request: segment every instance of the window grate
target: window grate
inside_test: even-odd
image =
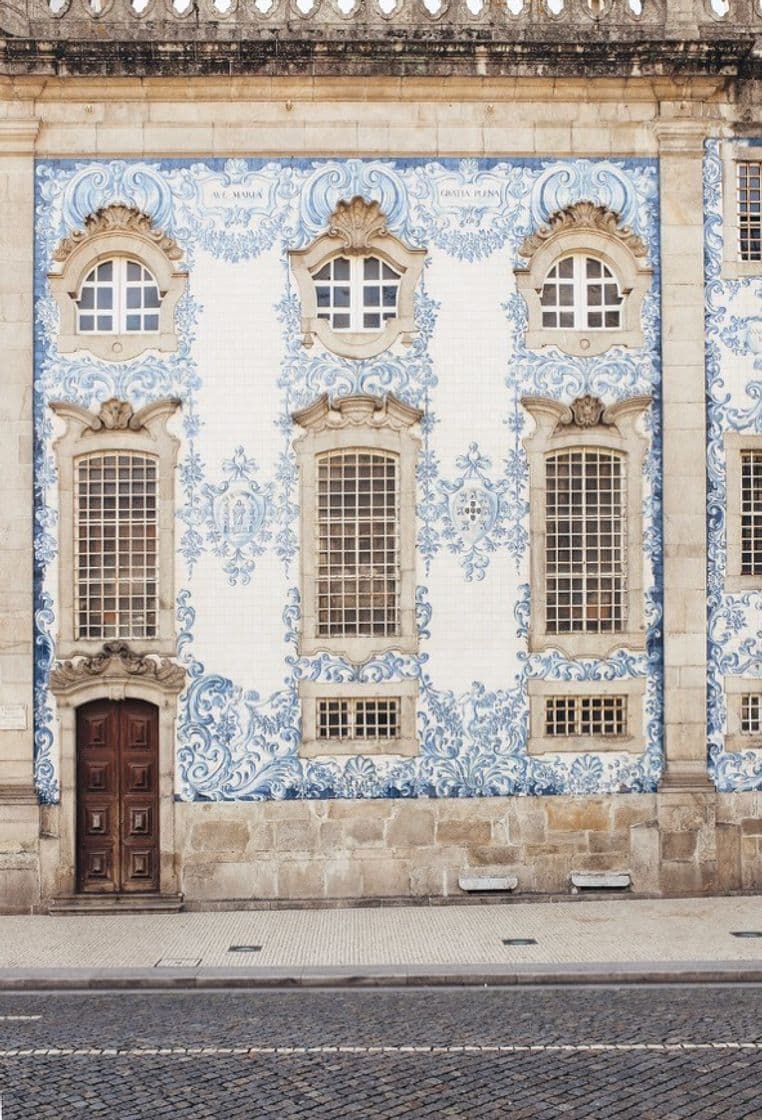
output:
[[[584,736],[625,736],[627,729],[627,697],[618,695],[611,696],[554,696],[546,698],[545,709],[545,735],[555,737]]]
[[[157,332],[159,327],[160,292],[155,278],[140,262],[121,258],[115,258],[98,263],[87,275],[82,285],[77,305],[77,328],[80,333],[108,334]]]
[[[741,161],[737,166],[737,210],[739,241],[738,249],[740,261],[762,261],[762,162]]]
[[[546,461],[546,630],[551,633],[585,632],[590,633],[620,632],[623,628],[626,614],[625,486],[622,456],[610,452],[582,449],[550,455]]]
[[[762,694],[742,694],[741,699],[741,733],[755,735],[762,734]]]
[[[741,453],[741,575],[762,575],[762,451],[752,451],[748,450]]]
[[[319,636],[391,636],[399,633],[399,531],[398,469],[396,457],[392,455],[352,450],[324,454],[317,459],[317,632]]]
[[[397,316],[401,274],[377,256],[363,257],[334,257],[313,274],[317,306],[317,317],[328,322],[335,331],[377,331],[382,329],[385,322]]]
[[[111,453],[87,456],[77,460],[75,511],[77,530],[75,543],[76,599],[76,636],[80,638],[138,638],[155,637],[157,632],[158,582],[158,463],[153,457],[132,453]]]
[[[563,257],[548,272],[541,292],[542,324],[544,328],[588,330],[617,329],[621,327],[621,306],[624,298],[616,278],[610,268],[597,258],[579,255]]]
[[[319,699],[317,707],[317,739],[334,739],[388,740],[397,738],[400,733],[400,698],[371,698],[353,698]]]

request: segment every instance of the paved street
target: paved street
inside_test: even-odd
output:
[[[601,1120],[698,1120],[762,1118],[762,1018],[758,986],[683,987],[455,989],[228,992],[0,996],[0,1080],[3,1120],[61,1120],[91,1116],[122,1120],[233,1120],[266,1117],[362,1118],[423,1117]]]

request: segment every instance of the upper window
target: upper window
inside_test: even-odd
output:
[[[579,448],[548,455],[546,459],[546,630],[548,634],[581,633],[615,633],[624,630],[626,612],[625,577],[626,503],[624,458],[619,453],[592,448]]]
[[[105,360],[120,361],[135,357],[148,348],[171,352],[177,348],[174,318],[175,307],[184,287],[187,274],[179,265],[182,253],[173,240],[154,228],[147,216],[123,206],[115,205],[96,212],[86,220],[85,228],[64,239],[54,253],[54,265],[49,274],[51,289],[58,303],[60,314],[58,349],[63,353],[85,348]]]
[[[111,334],[134,332],[158,332],[161,297],[156,279],[140,262],[123,257],[100,262],[89,272],[82,285],[77,303],[77,325],[80,333],[93,332]]]
[[[727,537],[726,591],[735,592],[762,588],[762,434],[731,432],[725,434],[727,511],[726,521]]]
[[[758,138],[752,144],[731,140],[722,141],[723,172],[722,199],[723,208],[722,278],[734,279],[762,274],[762,152]]]
[[[399,513],[398,456],[386,453],[374,453],[364,450],[345,450],[317,456],[317,632],[319,636],[395,636],[399,631]]]
[[[425,250],[410,248],[388,231],[385,217],[377,204],[356,196],[349,202],[339,202],[328,222],[328,229],[306,248],[290,252],[291,263],[302,301],[302,328],[304,345],[311,346],[317,338],[327,349],[345,357],[366,358],[380,353],[398,340],[410,344],[415,333],[414,294],[425,256]]]
[[[554,214],[547,225],[525,239],[519,251],[529,264],[516,270],[517,286],[526,299],[528,314],[526,344],[531,350],[553,345],[573,355],[597,355],[616,345],[636,347],[644,343],[641,318],[642,303],[651,281],[651,272],[646,263],[646,245],[640,237],[619,224],[616,214],[591,202],[580,202]]]
[[[762,261],[762,163],[742,160],[737,163],[737,187],[738,253],[740,261]]]
[[[315,287],[318,319],[329,323],[334,331],[380,331],[384,324],[397,316],[401,274],[377,256],[348,258],[339,255],[313,273]]]
[[[80,638],[154,638],[158,627],[158,464],[154,456],[124,452],[87,455],[77,459],[75,504],[77,527],[75,543],[76,599],[75,637]]]
[[[530,626],[530,649],[558,648],[569,657],[590,656],[604,657],[618,647],[643,648],[645,640],[642,567],[642,476],[646,439],[637,432],[636,423],[651,401],[645,397],[632,398],[605,408],[599,399],[585,395],[568,407],[548,398],[524,398],[522,403],[535,420],[535,432],[525,440],[530,471],[530,533],[532,576],[532,606]]]
[[[621,328],[621,308],[623,297],[617,279],[609,267],[595,257],[577,254],[562,258],[548,271],[541,295],[543,328],[556,328],[576,330],[611,330]]]
[[[415,620],[415,472],[418,440],[410,430],[422,414],[390,395],[383,400],[369,396],[349,396],[330,402],[323,396],[312,406],[293,415],[305,432],[295,444],[298,453],[302,496],[301,507],[303,629],[300,652],[310,654],[325,650],[359,662],[388,649],[412,652],[418,647]]]
[[[52,402],[51,407],[66,423],[66,431],[55,441],[59,482],[60,566],[58,656],[99,652],[105,639],[134,639],[147,643],[152,653],[171,654],[175,653],[174,582],[174,473],[178,442],[165,428],[180,403],[174,400],[159,401],[134,412],[129,402],[113,399],[102,404],[98,416],[72,403]]]

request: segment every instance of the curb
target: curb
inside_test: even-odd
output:
[[[234,989],[355,988],[384,988],[444,986],[465,987],[549,986],[558,985],[705,984],[762,984],[762,960],[753,962],[663,962],[544,965],[478,966],[468,969],[461,966],[399,966],[272,968],[173,968],[169,967],[89,969],[0,969],[0,993],[62,991],[125,990],[129,991]]]

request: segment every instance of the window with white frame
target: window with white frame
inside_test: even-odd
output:
[[[317,458],[317,559],[316,586],[318,634],[322,636],[393,636],[398,632],[399,610],[399,526],[398,461],[396,455],[360,449],[331,451]]]
[[[625,474],[622,456],[612,451],[593,448],[575,448],[548,455],[546,459],[546,595],[546,629],[548,633],[613,633],[623,630],[626,616],[625,493]]]
[[[98,639],[121,638],[154,638],[158,631],[158,462],[154,457],[125,451],[83,456],[76,460],[75,516],[76,520],[75,555],[76,588],[75,593],[76,637]]]
[[[139,261],[120,257],[99,262],[87,275],[82,284],[77,302],[77,330],[82,333],[118,334],[135,332],[150,333],[159,331],[161,299],[157,281],[150,271]]]
[[[758,161],[739,160],[736,165],[736,195],[738,238],[737,252],[739,261],[762,261],[762,163]]]
[[[762,735],[762,694],[756,693],[745,693],[741,695],[740,728],[742,734],[751,735]]]
[[[317,702],[317,739],[322,740],[338,739],[373,740],[394,740],[400,735],[400,697],[354,697],[321,698]]]
[[[762,450],[742,450],[741,458],[741,575],[762,576]]]
[[[336,331],[380,331],[386,322],[397,316],[401,274],[380,258],[375,256],[353,257],[337,256],[313,273],[318,319],[325,321]]]
[[[617,330],[621,328],[623,295],[617,279],[612,270],[600,259],[589,255],[575,254],[563,257],[555,263],[546,276],[540,297],[543,328],[578,330]]]
[[[564,737],[575,736],[624,736],[627,730],[627,697],[622,695],[576,696],[548,696],[545,701],[545,735],[550,736]]]

